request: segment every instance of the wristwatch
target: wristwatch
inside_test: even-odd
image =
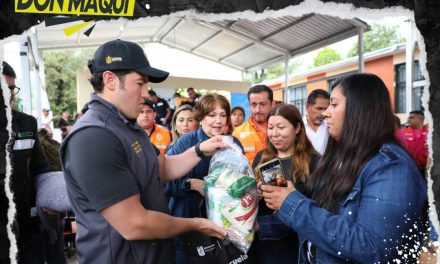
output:
[[[185,180],[184,185],[184,189],[188,191],[191,190],[191,178],[189,178]]]
[[[198,157],[201,158],[202,158],[206,157],[202,151],[201,152],[200,145],[202,143],[197,143],[195,146],[195,151]]]

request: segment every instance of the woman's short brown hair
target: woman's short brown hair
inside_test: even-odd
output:
[[[210,112],[214,111],[217,105],[219,106],[226,111],[227,120],[227,124],[231,123],[230,122],[230,104],[228,100],[225,96],[218,94],[212,93],[208,93],[201,97],[201,98],[197,103],[195,106],[194,113],[194,119],[198,122],[199,122],[204,119],[204,117],[208,115]]]

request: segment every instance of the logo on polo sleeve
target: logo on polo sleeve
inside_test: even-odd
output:
[[[142,150],[141,146],[138,141],[134,141],[131,146],[133,150],[136,154],[139,154]]]

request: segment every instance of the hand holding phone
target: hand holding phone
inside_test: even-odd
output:
[[[282,168],[281,161],[277,158],[276,158],[260,165],[258,166],[259,171],[264,183],[268,185],[276,186],[281,187],[287,187],[287,181],[284,173]]]

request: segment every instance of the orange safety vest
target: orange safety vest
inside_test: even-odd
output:
[[[233,132],[232,135],[238,139],[242,145],[244,149],[245,154],[251,165],[257,153],[261,150],[265,148],[265,143],[266,131],[259,131],[254,122],[253,121],[252,117],[249,117],[248,121],[240,126],[236,127]]]
[[[160,155],[165,155],[165,152],[167,147],[170,143],[171,142],[171,138],[170,133],[168,129],[162,126],[155,124],[152,132],[150,136],[149,136],[151,143],[155,145],[160,151]]]

